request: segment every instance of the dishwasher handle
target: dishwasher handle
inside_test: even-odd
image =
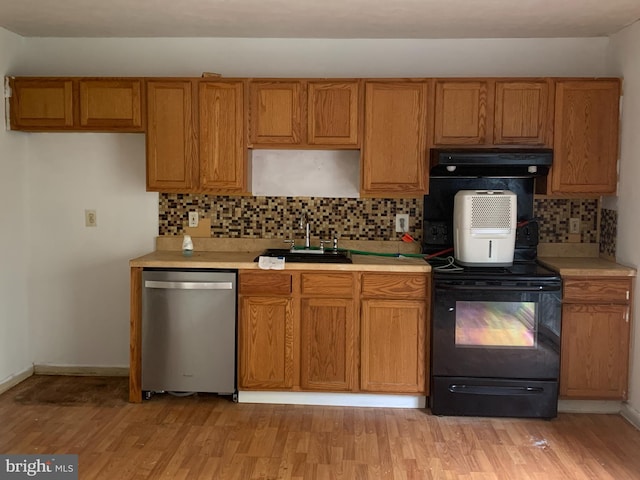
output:
[[[144,284],[145,288],[166,289],[191,290],[233,290],[233,282],[209,282],[171,281],[164,281],[146,280]]]

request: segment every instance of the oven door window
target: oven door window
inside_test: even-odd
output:
[[[460,347],[526,348],[536,348],[537,340],[537,306],[536,302],[519,301],[515,302],[503,301],[456,301],[455,334],[455,346]]]
[[[432,375],[507,378],[558,378],[561,313],[560,291],[542,291],[535,289],[495,287],[491,285],[440,285],[436,280],[432,308]]]

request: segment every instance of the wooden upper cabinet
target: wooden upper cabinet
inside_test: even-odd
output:
[[[553,96],[551,94],[553,88],[551,80],[540,80],[524,81],[496,80],[495,85],[495,111],[493,135],[493,144],[498,145],[530,145],[551,147],[552,127]]]
[[[595,79],[591,80],[556,80],[554,138],[554,160],[551,172],[551,185],[552,193],[580,193],[615,194],[617,185],[618,135],[619,115],[620,81],[616,79]]]
[[[302,128],[307,124],[302,123],[303,90],[301,81],[260,81],[252,80],[249,85],[250,109],[249,117],[250,144],[275,145],[273,144],[296,145],[301,143],[305,133]]]
[[[363,148],[361,166],[361,195],[366,196],[420,196],[426,194],[428,183],[428,171],[426,167],[427,137],[427,104],[428,82],[400,82],[372,81],[365,84],[365,111]]]
[[[272,148],[276,146],[306,148],[359,148],[360,93],[358,80],[304,80],[251,80],[249,84],[249,147],[261,148]]]
[[[459,79],[455,80],[438,80],[435,87],[434,146],[494,146],[513,145],[551,147],[553,110],[552,95],[553,85],[549,79]]]
[[[307,89],[308,145],[331,145],[358,146],[359,116],[359,83],[355,81],[339,82],[309,81]]]
[[[196,136],[193,116],[194,84],[191,80],[147,81],[147,106],[148,124],[146,140],[147,172],[147,191],[188,192],[194,187],[197,176],[198,161]]]
[[[69,79],[23,78],[13,78],[10,83],[12,91],[10,103],[10,112],[11,128],[17,130],[59,130],[72,129],[74,124],[73,105],[73,81]]]
[[[144,132],[143,97],[143,81],[138,78],[37,78],[19,77],[11,80],[12,93],[10,107],[11,124],[12,129],[31,131],[93,131]]]
[[[246,192],[246,158],[244,112],[244,82],[240,81],[200,82],[199,87],[199,145],[200,159],[199,172],[200,180],[199,188],[204,191],[237,192]]]
[[[485,145],[491,143],[491,122],[493,115],[494,81],[490,80],[436,80],[435,88],[434,145]]]
[[[211,82],[186,79],[187,80],[147,81],[147,190],[152,191],[186,193],[191,192],[244,193],[246,189],[246,158],[244,112],[244,81],[221,81]]]
[[[144,131],[144,125],[142,86],[142,79],[80,79],[79,84],[79,114],[81,127],[110,130],[114,129],[120,131]]]

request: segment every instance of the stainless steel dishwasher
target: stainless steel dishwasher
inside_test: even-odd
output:
[[[237,271],[158,269],[145,269],[143,273],[142,312],[142,389],[148,399],[153,392],[207,392],[236,395],[236,314],[237,306],[236,293]]]

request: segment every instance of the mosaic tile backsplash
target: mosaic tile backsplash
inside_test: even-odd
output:
[[[539,242],[544,243],[564,243],[569,241],[569,218],[579,218],[581,223],[580,238],[581,243],[598,243],[598,219],[599,203],[598,199],[534,199],[534,214],[539,220]]]
[[[617,220],[617,211],[603,208],[601,211],[601,227],[599,253],[610,258],[615,259],[616,251]]]
[[[304,231],[299,228],[301,218],[305,213],[311,226],[312,238],[330,240],[336,233],[339,238],[353,240],[394,240],[398,238],[395,228],[395,213],[409,213],[409,231],[418,242],[422,236],[422,199],[368,199],[301,197],[248,197],[178,194],[159,194],[159,235],[182,235],[184,226],[188,224],[188,212],[197,210],[200,216],[211,217],[211,235],[220,238],[272,238],[295,239],[304,238]]]
[[[188,224],[188,211],[198,211],[201,217],[211,217],[211,235],[220,238],[268,238],[301,239],[305,235],[299,227],[300,218],[306,213],[311,225],[312,239],[331,239],[335,233],[339,238],[353,240],[394,240],[398,238],[395,228],[395,213],[410,214],[409,232],[419,243],[422,238],[423,199],[396,199],[293,197],[251,197],[181,194],[159,194],[159,235],[182,235],[184,226]],[[576,217],[581,219],[581,243],[593,243],[601,241],[601,249],[615,252],[615,239],[616,211],[602,210],[602,239],[598,238],[599,201],[595,199],[534,199],[534,216],[539,218],[540,243],[563,243],[569,241],[568,230],[569,219]]]

